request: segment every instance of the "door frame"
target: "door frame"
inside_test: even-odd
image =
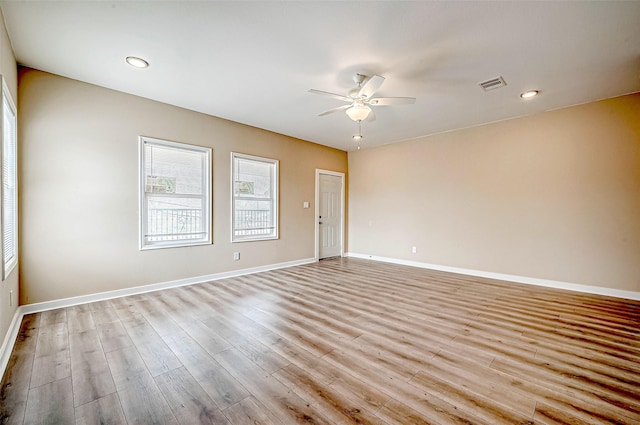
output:
[[[320,241],[319,226],[319,206],[320,198],[319,194],[320,184],[320,174],[336,176],[341,178],[341,192],[340,197],[341,201],[340,222],[341,227],[340,238],[340,256],[344,257],[345,212],[345,173],[321,169],[316,169],[315,174],[315,214],[314,218],[315,234],[315,243],[314,254],[315,261],[319,261],[320,248],[319,245]]]

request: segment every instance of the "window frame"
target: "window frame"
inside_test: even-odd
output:
[[[2,120],[0,125],[1,129],[0,135],[2,142],[0,145],[2,160],[2,177],[1,192],[2,200],[0,203],[0,217],[2,217],[2,224],[1,228],[2,238],[2,243],[0,249],[2,256],[2,281],[7,280],[10,275],[18,264],[19,249],[18,232],[18,172],[17,168],[18,148],[18,142],[17,109],[7,85],[4,76],[0,76],[1,84],[0,115]],[[4,131],[5,106],[8,106],[9,110],[12,115],[13,120],[12,124],[14,128],[12,144],[13,156],[11,160],[13,168],[13,174],[10,181],[13,185],[13,228],[9,230],[13,231],[13,255],[8,261],[5,257],[4,241],[7,230],[4,215],[7,207],[4,202],[5,190],[5,157],[7,149]]]
[[[147,250],[208,245],[212,244],[212,148],[142,136],[139,136],[139,239],[139,250]],[[202,238],[190,240],[176,240],[147,242],[146,239],[148,224],[148,206],[146,189],[145,150],[146,145],[152,145],[164,147],[203,154],[202,163],[203,168],[202,179],[202,220],[205,236]]]
[[[231,242],[236,243],[260,241],[271,240],[275,240],[279,239],[279,160],[275,159],[251,155],[235,152],[231,152],[231,182],[230,186],[231,198]],[[272,197],[260,200],[270,200],[272,205],[274,231],[269,235],[258,235],[236,236],[235,233],[236,210],[235,206],[236,202],[235,189],[236,158],[246,160],[264,163],[273,166],[272,171],[272,176],[271,187]],[[252,198],[249,200],[256,200],[256,198]]]

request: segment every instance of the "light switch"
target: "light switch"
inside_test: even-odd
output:
[[[303,202],[303,207],[304,209],[308,209],[309,207],[309,203],[310,202],[307,201]]]

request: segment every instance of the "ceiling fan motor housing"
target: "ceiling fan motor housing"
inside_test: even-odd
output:
[[[364,81],[367,77],[365,75],[357,73],[353,77],[354,82],[360,86]]]

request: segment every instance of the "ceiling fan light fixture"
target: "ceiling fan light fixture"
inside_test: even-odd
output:
[[[360,122],[366,119],[369,115],[371,111],[370,107],[366,105],[361,104],[357,104],[346,110],[346,113],[352,121]]]
[[[141,58],[133,56],[129,56],[124,60],[130,65],[136,68],[145,68],[149,67],[149,63],[145,60]]]

